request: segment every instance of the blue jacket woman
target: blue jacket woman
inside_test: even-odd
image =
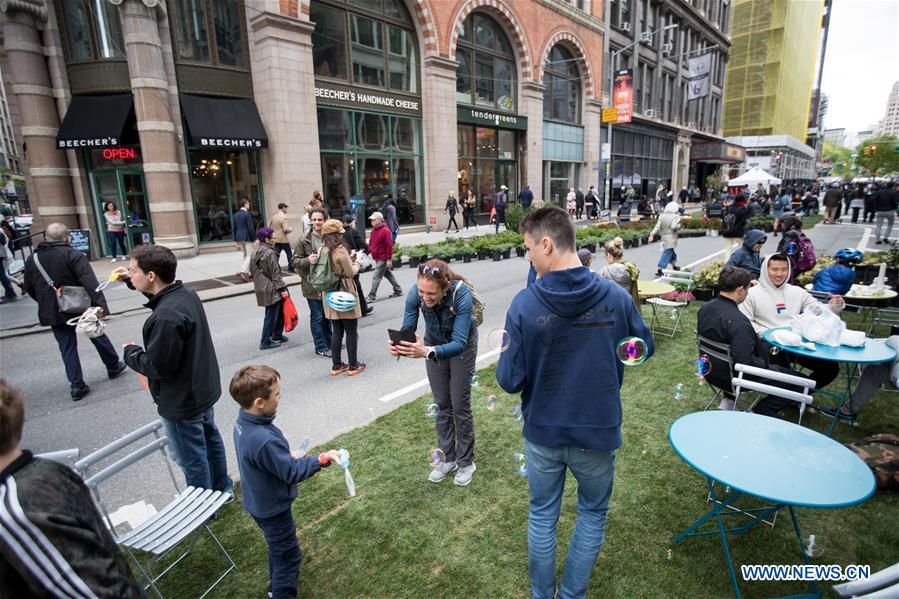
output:
[[[841,264],[837,264],[824,268],[814,275],[812,291],[828,292],[837,295],[845,295],[850,289],[855,280],[855,272],[853,269]]]
[[[478,336],[476,325],[472,319],[473,300],[468,281],[451,271],[442,260],[433,259],[420,266],[417,283],[411,286],[406,298],[402,329],[417,329],[419,313],[423,316],[425,324],[424,340],[417,336],[414,343],[404,341],[397,345],[390,344],[391,355],[415,358],[427,358],[426,369],[434,401],[437,405],[436,428],[440,459],[431,461],[434,467],[427,480],[439,484],[450,472],[457,471],[453,483],[461,487],[469,484],[476,468],[474,462],[474,431],[471,407],[471,389],[475,372]]]

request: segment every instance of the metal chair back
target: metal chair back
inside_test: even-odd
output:
[[[727,364],[728,368],[728,381],[733,377],[734,369],[734,364],[731,355],[729,345],[723,342],[715,341],[702,336],[696,332],[698,356],[706,355],[711,358],[715,358]],[[719,387],[710,382],[710,386],[716,389],[716,393],[704,409],[708,410],[711,406],[719,397],[723,393],[727,395],[732,393],[732,387],[725,388]]]
[[[891,334],[893,328],[899,328],[899,309],[893,308],[882,308],[877,310],[867,332],[867,336],[874,336],[875,333],[879,333],[879,327],[889,327],[890,330],[885,333],[877,336],[887,336]]]
[[[805,411],[806,406],[811,405],[813,399],[809,392],[815,388],[815,381],[806,378],[742,364],[735,364],[734,369],[738,375],[730,380],[734,390],[735,408],[741,393],[747,390],[758,394],[747,410],[752,410],[764,396],[776,396],[800,403],[798,424],[800,424]],[[743,378],[747,375],[762,378],[768,381],[776,381],[802,388],[802,392],[790,390],[756,380]]]

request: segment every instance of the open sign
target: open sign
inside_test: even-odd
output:
[[[104,148],[101,152],[102,157],[107,160],[113,160],[117,159],[124,160],[137,160],[137,150],[134,148]]]

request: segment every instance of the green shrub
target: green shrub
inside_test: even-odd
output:
[[[508,231],[517,233],[521,224],[527,215],[528,212],[519,204],[512,204],[506,208],[505,217],[505,226]]]
[[[393,246],[392,259],[400,259],[404,255],[405,249],[401,244],[395,243]]]
[[[695,287],[701,289],[712,289],[717,287],[720,273],[725,263],[723,260],[717,260],[707,264],[695,275],[694,280]]]
[[[769,215],[757,215],[747,220],[747,226],[746,230],[753,229],[757,229],[768,232],[773,231],[774,218]]]

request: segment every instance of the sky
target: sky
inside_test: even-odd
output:
[[[825,129],[844,128],[851,134],[867,128],[883,118],[888,97],[893,85],[899,78],[899,0],[833,0],[828,41],[821,87],[830,100],[824,122]]]

